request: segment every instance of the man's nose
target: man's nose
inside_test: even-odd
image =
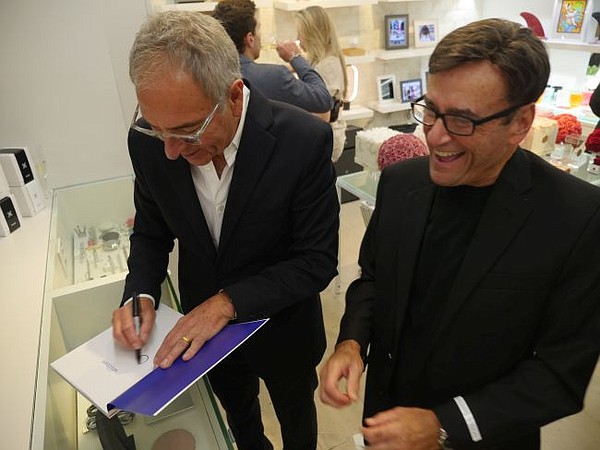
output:
[[[451,136],[448,132],[445,126],[441,117],[437,117],[433,125],[429,126],[429,130],[426,131],[426,135],[427,141],[430,147],[434,147],[445,144],[451,140]]]
[[[166,155],[168,159],[172,160],[176,160],[180,156],[181,152],[181,144],[177,138],[167,137],[164,140],[164,150]]]

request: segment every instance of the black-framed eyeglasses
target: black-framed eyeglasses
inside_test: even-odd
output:
[[[183,135],[174,133],[162,132],[157,131],[150,128],[145,128],[137,124],[138,120],[142,118],[139,109],[139,103],[136,107],[130,128],[131,128],[148,136],[163,140],[170,138],[177,139],[187,144],[196,145],[200,145],[202,135],[213,119],[218,109],[222,103],[221,99],[214,107],[202,124],[198,130],[191,134],[187,135]]]
[[[491,115],[480,119],[472,119],[458,114],[448,113],[440,113],[434,109],[420,102],[426,97],[422,96],[411,103],[411,108],[414,119],[421,124],[428,126],[433,126],[438,118],[441,118],[445,128],[448,133],[459,136],[470,136],[474,134],[476,126],[483,124],[496,119],[508,116],[523,106],[530,103],[525,103],[510,107]]]

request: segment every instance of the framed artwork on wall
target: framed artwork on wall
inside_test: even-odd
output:
[[[386,102],[393,101],[396,97],[395,88],[396,84],[396,80],[395,75],[383,75],[377,77],[377,82],[378,102]]]
[[[417,99],[423,95],[423,88],[421,79],[414,79],[410,80],[405,80],[400,82],[401,103],[404,103],[413,101]]]
[[[428,47],[435,46],[439,40],[439,36],[438,25],[437,20],[416,20],[413,22],[414,38],[414,47]]]
[[[553,22],[552,37],[557,38],[584,41],[587,27],[595,25],[593,21],[589,11],[592,1],[588,0],[555,0]]]
[[[405,49],[409,47],[409,18],[408,14],[400,14],[398,15],[386,15],[384,19],[385,23],[384,29],[385,31],[385,50]]]

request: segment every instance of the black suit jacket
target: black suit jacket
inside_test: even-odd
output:
[[[432,405],[456,448],[536,448],[531,446],[494,446],[510,440],[534,442],[540,426],[581,409],[587,384],[597,361],[600,335],[600,189],[554,168],[532,153],[519,149],[505,167],[491,193],[444,308],[438,312],[441,325],[431,333],[435,336],[420,349],[420,357],[412,363],[421,368],[433,390],[423,402]],[[382,172],[374,213],[363,241],[360,254],[361,277],[349,289],[339,340],[356,339],[365,351],[369,345],[365,410],[365,417],[391,407],[388,394],[417,257],[436,187],[429,177],[427,158],[418,158],[391,166]],[[453,400],[454,396],[462,396],[469,406],[484,440],[473,444],[462,416]]]
[[[332,137],[329,125],[293,106],[268,100],[255,90],[251,94],[226,205],[218,250],[213,243],[192,180],[189,163],[181,158],[171,161],[166,158],[161,141],[133,131],[129,135],[129,150],[135,174],[135,200],[136,212],[124,298],[128,298],[133,291],[148,293],[159,299],[160,284],[165,277],[169,252],[173,247],[173,239],[179,239],[179,285],[182,307],[186,313],[223,288],[232,298],[239,320],[251,320],[268,316],[272,319],[241,348],[256,367],[271,374],[318,363],[326,346],[319,294],[336,274],[339,206],[335,189],[335,172],[330,161]]]

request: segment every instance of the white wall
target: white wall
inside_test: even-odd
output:
[[[126,135],[128,122],[135,106],[135,96],[127,76],[127,54],[135,33],[147,13],[144,0],[20,0],[0,2],[0,60],[3,64],[0,79],[0,146],[23,145],[42,152],[47,162],[50,185],[62,186],[129,174],[131,169],[126,149]]]
[[[500,17],[516,21],[525,24],[524,20],[520,17],[520,12],[528,12],[533,14],[540,20],[546,36],[552,38],[554,11],[554,1],[550,0],[504,0],[500,1],[490,0],[485,0],[483,10],[483,17]],[[564,50],[550,49],[549,53],[551,65],[550,85],[560,85],[568,89],[576,90],[587,84],[586,70],[588,65],[590,53]],[[588,19],[595,30],[596,22],[590,17]],[[599,8],[590,8],[593,12]]]
[[[23,145],[42,152],[47,162],[50,184],[57,187],[130,174],[131,169],[126,147],[127,127],[135,105],[135,95],[127,74],[128,53],[135,34],[154,0],[0,0],[0,60],[3,64],[0,79],[0,146]],[[549,0],[427,0],[423,2],[400,2],[331,10],[343,45],[347,45],[350,39],[359,38],[359,46],[371,49],[382,47],[381,26],[384,14],[408,13],[411,19],[438,19],[441,34],[478,18],[496,16],[524,22],[519,15],[522,10],[537,14],[546,29],[551,25],[554,1]],[[378,74],[395,73],[398,80],[419,77],[428,58],[361,64],[361,86],[357,103],[364,104],[376,99],[375,79]],[[589,53],[551,50],[552,73],[551,84],[575,85],[584,83]],[[260,11],[265,23],[270,25],[280,34],[279,38],[294,37],[293,15],[266,8]],[[363,127],[405,122],[409,118],[404,112],[377,116]],[[291,30],[288,37],[283,30]]]

